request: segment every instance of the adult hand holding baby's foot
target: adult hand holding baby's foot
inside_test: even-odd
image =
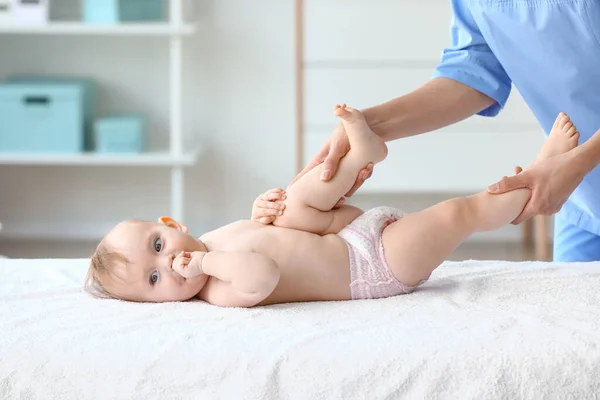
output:
[[[531,196],[523,211],[512,223],[516,225],[536,215],[550,216],[558,212],[589,171],[581,161],[574,150],[578,145],[580,135],[569,116],[560,112],[538,156],[528,169],[511,177],[505,177],[488,188],[488,192],[495,195],[506,193],[513,190],[525,188],[531,190]]]
[[[172,266],[173,270],[178,273],[182,276],[186,278],[192,278],[197,276],[203,274],[202,265],[202,261],[206,253],[204,252],[196,251],[191,253],[183,251],[177,255],[173,261]]]

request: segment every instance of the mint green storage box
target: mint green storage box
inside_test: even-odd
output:
[[[120,116],[113,116],[97,120],[94,125],[96,151],[102,153],[140,153],[144,151],[145,144],[144,133],[144,128],[145,122],[143,117],[135,115],[124,115]]]
[[[83,7],[83,20],[87,23],[97,23],[112,24],[122,22],[135,22],[158,21],[164,20],[164,0],[83,0],[82,9]]]
[[[73,78],[48,78],[25,77],[8,79],[0,84],[0,152],[80,153],[88,148],[94,109],[94,85],[90,80]]]

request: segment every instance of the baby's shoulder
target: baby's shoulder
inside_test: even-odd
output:
[[[210,245],[210,247],[221,250],[225,247],[232,251],[231,247],[235,247],[238,251],[254,242],[257,238],[261,236],[261,232],[265,231],[266,226],[249,220],[239,220],[202,235],[199,239],[203,242]]]
[[[204,234],[199,239],[214,237],[216,237],[242,231],[245,231],[254,228],[255,223],[249,220],[239,220],[220,227]]]

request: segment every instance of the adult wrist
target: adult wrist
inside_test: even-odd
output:
[[[361,110],[366,121],[368,126],[379,136],[386,141],[390,140],[388,133],[390,133],[386,129],[386,125],[389,126],[388,122],[390,122],[390,116],[386,115],[386,111],[384,105],[377,105]]]
[[[583,175],[586,175],[594,169],[600,162],[600,148],[595,148],[599,146],[594,146],[594,143],[590,143],[591,141],[580,146],[573,151],[573,167],[581,170]]]
[[[377,109],[377,106],[373,106],[362,110],[361,111],[367,123],[371,129],[375,129],[377,126],[381,124],[381,118]]]

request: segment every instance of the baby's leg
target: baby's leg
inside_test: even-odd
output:
[[[453,250],[474,232],[495,230],[512,221],[521,213],[530,196],[530,189],[521,189],[498,195],[493,195],[483,192],[472,196],[448,200],[417,213],[407,215],[389,226],[384,230],[382,238],[386,260],[394,275],[405,285],[414,286],[427,277],[436,268],[440,265]],[[541,159],[569,151],[577,146],[579,135],[567,116],[561,113],[553,129],[534,163]]]
[[[453,199],[443,202],[417,213],[406,215],[386,228],[382,236],[385,258],[393,274],[405,285],[414,286],[427,277],[436,268],[466,239],[475,232],[493,230],[511,222],[521,213],[530,196],[530,189],[520,189],[505,194],[493,195],[483,192],[473,196]]]
[[[387,152],[386,143],[370,129],[360,111],[342,106],[335,107],[335,115],[341,118],[350,143],[351,149],[340,162],[336,175],[328,182],[320,181],[323,165],[319,165],[310,171],[286,190],[287,196],[285,214],[275,220],[274,225],[279,226],[304,230],[320,234],[335,233],[359,215],[360,211],[355,208],[332,210],[337,201],[348,192],[355,182],[359,172],[370,162],[377,163],[385,159]]]
[[[338,232],[363,213],[361,209],[348,205],[344,205],[338,209],[327,211],[321,211],[314,208],[294,203],[297,206],[291,205],[286,201],[286,207],[283,216],[277,218],[273,224],[277,226],[291,228],[319,234],[319,235],[334,234]]]

